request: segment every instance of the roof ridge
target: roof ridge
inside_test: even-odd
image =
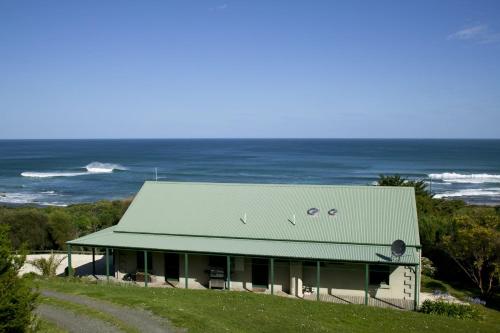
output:
[[[351,185],[341,184],[315,184],[281,183],[233,183],[227,182],[223,183],[219,182],[202,182],[180,181],[166,181],[146,180],[144,184],[154,184],[163,185],[168,184],[191,185],[202,185],[225,186],[245,186],[252,187],[256,186],[273,187],[303,187],[326,188],[349,188],[384,189],[398,189],[406,191],[409,189],[413,189],[413,187],[407,186],[389,186],[367,185],[359,185],[355,184]]]

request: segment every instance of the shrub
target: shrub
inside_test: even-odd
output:
[[[478,315],[477,310],[472,306],[464,304],[453,303],[442,301],[437,301],[425,300],[420,308],[420,312],[428,314],[444,315],[447,316],[461,319],[465,319],[476,318]]]
[[[423,257],[422,258],[422,274],[423,274],[430,277],[434,277],[434,276],[436,272],[436,268],[435,268],[433,263],[429,258]]]
[[[478,297],[472,297],[468,296],[464,299],[468,302],[472,304],[477,304],[481,305],[486,306],[486,301],[485,301]]]
[[[20,249],[23,245],[27,246],[30,250],[43,250],[52,248],[53,246],[48,230],[48,218],[46,213],[41,209],[30,207],[0,207],[0,224],[4,224],[10,226],[10,230],[9,234],[13,248],[16,249]]]
[[[44,257],[30,261],[28,262],[32,265],[39,270],[43,277],[44,276],[51,277],[56,276],[56,273],[57,269],[63,260],[66,259],[66,256],[59,258],[54,254],[52,253],[48,258],[44,258]]]
[[[28,279],[20,278],[18,273],[25,260],[25,255],[12,255],[12,245],[9,239],[8,227],[0,224],[0,332],[23,332],[28,331],[32,327],[34,316],[32,312],[36,304],[37,294],[33,292]]]
[[[0,205],[0,225],[6,225],[10,227],[10,231],[9,235],[14,250],[18,250],[24,245],[29,250],[38,250],[65,249],[68,240],[88,234],[116,224],[120,219],[132,200],[129,199],[118,201],[102,201],[94,203],[71,205],[67,207],[27,207],[23,206],[15,207],[9,207]]]
[[[55,242],[60,249],[64,249],[66,245],[66,242],[76,237],[77,232],[76,227],[73,223],[71,214],[66,211],[62,210],[57,210],[50,213],[49,216],[49,222],[48,222],[50,233]]]

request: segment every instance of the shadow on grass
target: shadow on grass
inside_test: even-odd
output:
[[[449,292],[448,288],[446,285],[439,281],[429,281],[424,283],[424,287],[429,290],[431,291],[438,290],[442,292]]]

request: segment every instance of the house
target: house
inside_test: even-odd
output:
[[[70,259],[72,246],[106,249],[107,275],[119,280],[135,280],[146,286],[156,285],[183,288],[226,288],[232,290],[260,292],[300,298],[346,303],[355,303],[413,309],[418,306],[421,253],[414,190],[409,187],[245,184],[161,182],[146,181],[117,225],[68,242],[68,255]]]

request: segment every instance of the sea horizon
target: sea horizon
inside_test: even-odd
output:
[[[0,138],[0,141],[89,141],[112,140],[413,140],[417,141],[422,140],[438,140],[442,141],[451,140],[477,140],[496,141],[500,141],[500,138],[467,138],[455,137],[445,138],[423,137],[419,138],[407,137],[170,137],[135,137],[125,138],[118,137],[108,138],[102,137],[104,138],[95,137],[97,138],[4,138]]]
[[[381,139],[317,138],[299,139],[295,138],[211,139],[184,138],[154,139],[0,139],[0,204],[32,204],[46,206],[65,206],[70,204],[127,198],[133,196],[146,180],[155,180],[155,170],[159,180],[203,182],[354,185],[374,185],[380,174],[390,175],[399,174],[410,179],[425,180],[436,198],[461,199],[471,204],[500,205],[500,139]]]

